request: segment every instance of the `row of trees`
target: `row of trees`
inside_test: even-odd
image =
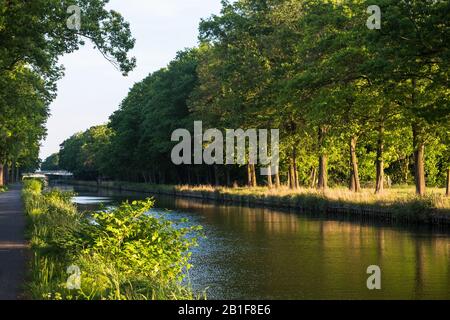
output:
[[[38,157],[40,142],[46,135],[45,123],[49,115],[48,107],[56,93],[56,81],[63,76],[63,67],[57,63],[61,55],[73,52],[88,41],[92,42],[103,55],[125,74],[135,66],[135,59],[127,57],[127,52],[135,45],[130,33],[129,26],[117,12],[105,10],[106,0],[79,1],[41,0],[26,1],[16,0],[0,0],[0,173],[0,185],[18,179],[19,171],[32,170],[40,166]],[[77,5],[82,13],[80,30],[72,30],[67,27],[67,20],[71,18],[67,10],[72,5]]]
[[[307,0],[241,0],[233,3],[224,2],[221,14],[200,22],[200,47],[181,52],[167,67],[151,74],[132,88],[106,126],[96,127],[63,142],[60,154],[60,165],[82,178],[98,177],[157,183],[221,184],[225,185],[266,183],[270,186],[286,182],[293,190],[301,185],[315,186],[323,190],[330,185],[346,184],[354,191],[361,191],[361,184],[372,184],[377,193],[381,193],[387,182],[402,183],[415,182],[417,194],[425,195],[425,184],[440,186],[450,183],[450,157],[449,48],[448,1],[418,1],[376,0],[382,12],[381,30],[367,28],[367,9],[374,1],[357,0],[343,1]],[[169,138],[176,128],[192,129],[194,120],[202,120],[205,127],[223,129],[280,128],[281,173],[263,180],[257,177],[255,166],[190,165],[174,166],[169,159],[174,144]]]

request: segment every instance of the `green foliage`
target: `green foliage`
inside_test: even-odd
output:
[[[132,70],[137,62],[127,54],[133,47],[135,42],[131,35],[129,25],[118,12],[106,10],[107,0],[72,0],[68,1],[52,0],[21,1],[15,0],[0,0],[0,41],[1,45],[0,56],[0,165],[8,164],[24,171],[37,169],[39,165],[39,144],[46,134],[45,123],[49,115],[48,107],[56,94],[56,81],[63,76],[63,67],[57,62],[60,56],[76,51],[88,41],[109,61],[125,75]],[[70,5],[78,5],[82,14],[81,30],[70,30],[66,24],[69,17],[67,10]]]
[[[22,167],[24,169],[30,168],[33,169],[38,167],[38,163],[39,141],[45,136],[45,132],[44,124],[48,116],[48,104],[49,102],[48,91],[40,78],[28,68],[22,65],[17,67],[14,71],[8,71],[0,72],[0,164],[8,164]]]
[[[61,149],[59,153],[59,167],[73,173],[77,178],[86,179],[97,179],[109,156],[108,152],[108,148],[111,136],[111,131],[108,127],[103,125],[104,126],[95,126],[82,133],[75,134],[61,144]]]
[[[33,194],[39,194],[42,192],[43,186],[42,182],[40,180],[34,179],[26,179],[23,184],[24,190]]]
[[[59,170],[59,153],[55,153],[51,155],[44,160],[41,165],[41,170],[46,171]]]
[[[182,283],[190,267],[189,260],[190,255],[189,251],[197,242],[199,227],[184,227],[149,212],[153,205],[153,200],[125,203],[114,209],[90,214],[78,212],[71,200],[72,195],[55,190],[42,192],[40,181],[31,180],[25,182],[23,195],[26,211],[29,217],[29,234],[33,253],[31,277],[28,287],[32,297],[36,299],[110,299],[117,300],[140,299],[194,299],[191,289]],[[68,275],[65,270],[72,265],[77,266],[81,271],[81,288],[70,290],[66,285]]]
[[[157,170],[164,171],[171,167],[167,160],[174,144],[170,140],[172,132],[179,128],[190,128],[192,125],[187,104],[187,100],[197,82],[196,70],[197,66],[197,50],[187,50],[178,54],[175,60],[170,63],[167,67],[153,73],[141,82],[135,85],[121,104],[120,109],[111,116],[109,126],[113,133],[110,146],[108,150],[109,158],[105,163],[105,175],[111,177],[119,177],[131,180],[142,176],[142,172],[147,175],[155,174]]]
[[[276,128],[280,130],[281,182],[286,183],[292,172],[296,171],[300,184],[307,186],[317,185],[319,158],[326,159],[330,186],[349,185],[351,181],[360,180],[361,184],[374,186],[384,169],[386,179],[398,184],[413,182],[416,164],[415,151],[425,144],[425,173],[429,186],[443,186],[450,159],[448,151],[450,118],[448,81],[449,41],[448,22],[444,13],[448,11],[449,1],[411,1],[381,0],[382,20],[381,30],[369,30],[366,25],[367,7],[374,4],[367,0],[335,1],[311,0],[241,0],[232,2],[224,1],[221,13],[202,20],[199,29],[200,47],[181,52],[168,66],[151,74],[133,87],[116,112],[109,118],[110,140],[103,140],[104,149],[95,148],[96,142],[77,137],[64,144],[62,152],[67,154],[65,161],[80,177],[94,179],[99,176],[109,179],[166,184],[247,184],[247,168],[233,165],[215,167],[196,165],[175,166],[170,162],[171,134],[177,128],[192,129],[193,120],[202,120],[205,128],[232,129],[263,129]],[[85,161],[88,150],[103,161]],[[350,144],[355,143],[355,153],[351,158]],[[83,138],[89,131],[78,135]]]

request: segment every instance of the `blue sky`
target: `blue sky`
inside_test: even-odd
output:
[[[76,132],[83,131],[91,126],[106,123],[110,114],[117,110],[121,101],[127,94],[132,85],[146,77],[149,73],[167,65],[175,56],[177,51],[197,45],[198,25],[201,19],[220,12],[220,0],[111,0],[109,7],[121,13],[130,24],[133,35],[136,39],[136,44],[132,53],[137,59],[137,68],[125,78],[89,44],[72,54],[62,57],[60,61],[65,67],[65,77],[58,82],[58,96],[51,106],[51,116],[47,122],[48,134],[46,140],[42,142],[40,155],[42,159],[59,150],[59,144]]]

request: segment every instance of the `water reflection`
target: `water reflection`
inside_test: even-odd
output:
[[[169,209],[168,219],[189,218],[192,224],[203,224],[207,236],[194,251],[192,262],[194,266],[189,278],[196,290],[201,291],[206,287],[209,299],[221,298],[228,299],[428,299],[450,299],[450,235],[447,231],[429,227],[409,227],[379,223],[325,218],[315,214],[304,215],[268,209],[218,205],[194,200],[158,196],[156,204],[159,209]],[[77,190],[84,202],[97,203],[111,199],[118,201],[145,198],[143,194]],[[368,265],[380,265],[382,272],[382,291],[369,291],[366,287]]]
[[[113,201],[111,198],[104,197],[84,196],[75,196],[72,201],[75,203],[84,205],[89,204],[109,203]]]

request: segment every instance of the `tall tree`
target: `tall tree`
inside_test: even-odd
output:
[[[450,34],[447,24],[448,19],[447,14],[450,5],[449,1],[406,1],[384,0],[381,4],[383,15],[381,31],[372,33],[370,39],[371,45],[369,49],[375,53],[372,62],[374,67],[373,72],[378,74],[378,78],[396,81],[403,89],[403,97],[398,99],[403,112],[410,118],[414,138],[414,154],[416,191],[418,195],[425,195],[425,165],[424,161],[425,145],[430,133],[430,123],[422,115],[432,108],[436,114],[448,109],[448,101],[443,95],[442,87],[448,87],[449,48],[447,44],[450,40]],[[435,97],[431,99],[434,103],[430,104],[430,97]]]
[[[56,95],[56,81],[63,75],[62,66],[58,64],[58,59],[61,55],[75,51],[88,40],[112,63],[126,75],[135,65],[135,60],[127,55],[134,45],[134,40],[131,35],[128,23],[117,12],[105,10],[107,0],[80,1],[38,0],[34,1],[0,0],[0,42],[2,46],[0,54],[0,170],[8,163],[14,163],[13,168],[18,164],[18,158],[25,159],[25,154],[36,159],[27,163],[37,162],[37,153],[26,150],[35,150],[45,133],[44,125],[48,114],[48,105]],[[81,28],[74,30],[67,27],[67,21],[71,16],[66,12],[70,5],[77,5],[81,12]],[[1,185],[4,179],[0,179]]]

